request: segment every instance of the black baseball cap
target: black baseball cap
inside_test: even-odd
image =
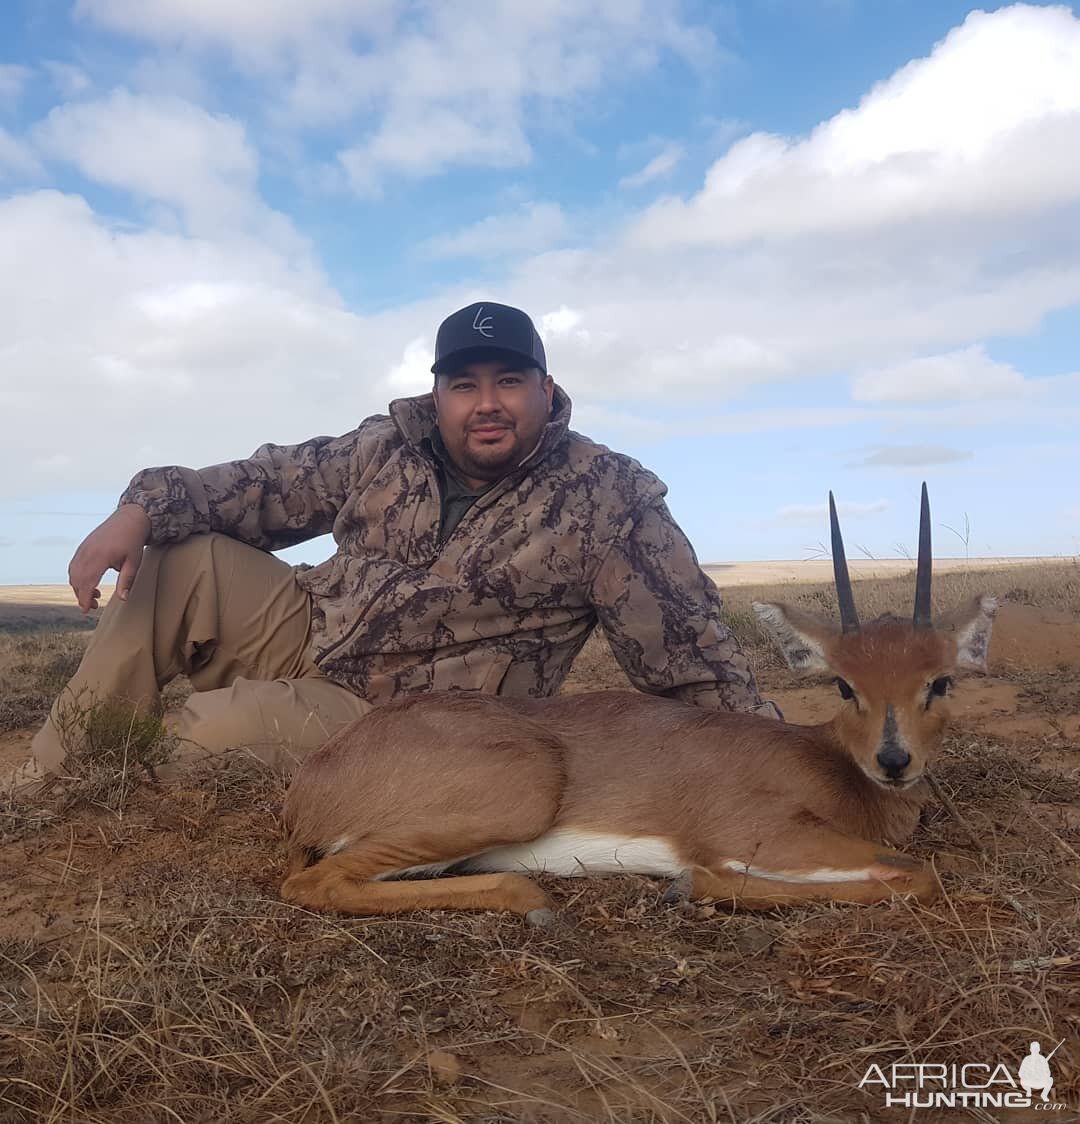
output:
[[[431,370],[435,375],[452,373],[473,362],[502,358],[525,367],[537,367],[547,375],[546,357],[542,341],[530,317],[518,308],[486,301],[472,304],[453,313],[442,322],[436,335],[435,360]]]

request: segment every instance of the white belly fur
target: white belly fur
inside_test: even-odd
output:
[[[529,843],[499,848],[473,856],[468,863],[469,870],[536,872],[571,877],[602,873],[635,873],[677,876],[686,864],[680,861],[669,843],[659,838],[637,838],[586,832],[567,827],[551,831]]]
[[[456,860],[379,875],[376,880],[406,877],[436,877],[452,866],[455,875],[485,872],[535,872],[570,877],[607,873],[633,873],[677,876],[685,867],[666,840],[648,837],[636,838],[587,832],[570,828],[559,828],[527,843],[498,848]]]
[[[735,860],[726,860],[723,865],[729,870],[739,874],[767,880],[809,884],[817,883],[864,882],[873,880],[876,874],[869,868],[844,869],[826,868],[807,870],[770,870]]]

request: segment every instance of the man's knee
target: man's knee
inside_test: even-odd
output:
[[[180,572],[185,573],[196,572],[212,567],[216,558],[233,553],[245,553],[265,557],[263,551],[217,532],[191,534],[182,541],[149,546],[146,551],[146,559],[156,561],[158,569],[170,573]],[[283,567],[288,565],[282,562]]]
[[[292,756],[289,739],[269,721],[250,681],[239,679],[228,687],[193,694],[179,712],[167,720],[168,731],[178,740],[173,763],[189,763],[232,750],[243,749],[276,768],[288,772]]]
[[[227,751],[243,749],[288,776],[305,756],[326,742],[331,736],[369,708],[368,704],[329,682],[277,680],[260,681],[238,678],[229,687],[193,694],[179,713],[167,720],[168,729],[178,740],[176,762],[192,762]]]

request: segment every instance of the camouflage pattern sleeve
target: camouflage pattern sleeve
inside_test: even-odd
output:
[[[195,470],[179,466],[148,468],[136,474],[118,502],[139,504],[151,518],[151,544],[177,543],[192,534],[216,531],[265,550],[278,550],[329,532],[348,492],[363,427],[340,437],[318,437],[293,446],[262,445],[251,457]]]
[[[693,548],[662,500],[647,507],[627,535],[610,550],[592,584],[592,601],[615,656],[632,683],[641,691],[669,696],[706,709],[752,712],[779,719],[779,709],[759,696],[755,679],[740,645],[720,617],[721,599],[717,588],[700,567]]]

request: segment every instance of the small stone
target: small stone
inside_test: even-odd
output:
[[[427,1056],[427,1064],[432,1077],[441,1084],[452,1085],[459,1081],[463,1075],[463,1067],[459,1058],[450,1052],[440,1049],[434,1049]]]
[[[734,942],[739,952],[746,956],[753,956],[763,952],[775,942],[775,936],[767,929],[754,925],[748,925],[740,930],[735,937]]]
[[[551,909],[545,908],[539,908],[529,911],[525,916],[525,921],[528,926],[544,929],[554,929],[557,925],[557,918],[555,914]]]

